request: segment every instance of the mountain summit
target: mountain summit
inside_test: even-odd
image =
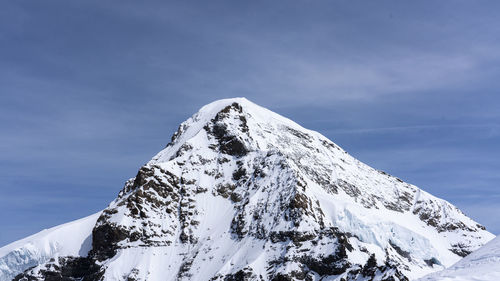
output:
[[[135,178],[128,180],[116,199],[94,219],[91,236],[85,236],[89,249],[60,254],[60,249],[67,249],[64,238],[54,242],[40,233],[16,246],[8,245],[0,250],[0,280],[6,280],[15,273],[10,268],[21,270],[36,263],[40,264],[16,276],[16,280],[292,280],[410,280],[449,266],[495,237],[449,203],[397,178],[363,164],[321,134],[304,128],[292,121],[242,98],[217,101],[207,105],[181,125],[168,145],[141,168]],[[43,238],[50,240],[48,249],[37,249],[36,242]],[[89,232],[88,226],[73,231]]]

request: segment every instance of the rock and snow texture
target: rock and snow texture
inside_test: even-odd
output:
[[[30,267],[46,262],[53,258],[60,256],[86,256],[91,248],[91,236],[92,230],[100,214],[96,214],[68,223],[48,229],[42,231],[38,233],[0,248],[0,281],[11,280],[14,276]]]
[[[442,271],[428,275],[418,281],[496,281],[500,280],[500,237],[499,236],[452,266]]]
[[[401,280],[414,279],[449,266],[492,239],[493,235],[449,203],[397,178],[363,164],[319,133],[305,129],[292,121],[241,98],[216,101],[206,106],[181,125],[166,148],[140,169],[136,177],[128,181],[115,200],[102,212],[92,231],[92,248],[87,257],[58,258],[20,274],[15,280],[42,280],[48,276],[57,280],[136,280]]]

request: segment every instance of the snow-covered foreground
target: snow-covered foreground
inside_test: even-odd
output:
[[[461,260],[452,266],[442,271],[434,273],[418,280],[421,281],[500,281],[500,237],[497,237],[476,251]]]
[[[28,268],[47,261],[58,256],[86,256],[91,248],[91,231],[101,213],[97,213],[90,216],[45,230],[33,235],[0,248],[0,281],[11,280],[14,276]]]
[[[166,148],[140,169],[136,177],[128,180],[116,199],[100,214],[96,222],[93,216],[92,248],[87,258],[69,258],[64,255],[83,256],[88,251],[59,252],[59,257],[25,272],[19,280],[44,280],[47,275],[78,280],[145,280],[149,281],[182,280],[204,281],[211,280],[350,280],[402,280],[414,279],[449,266],[495,237],[451,204],[399,179],[362,163],[319,133],[306,129],[286,118],[241,98],[217,101],[205,106],[181,125]],[[42,259],[30,252],[23,255],[31,262],[11,262],[8,269],[21,271],[29,263],[42,262],[55,255],[48,249]],[[78,241],[67,242],[61,237],[53,238],[63,249],[68,242],[73,249],[85,242],[92,227],[88,226]]]

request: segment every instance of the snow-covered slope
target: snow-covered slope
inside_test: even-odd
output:
[[[92,248],[87,258],[60,258],[32,269],[19,276],[16,280],[43,280],[47,275],[88,280],[362,280],[404,280],[413,279],[453,264],[494,237],[482,227],[449,203],[397,178],[359,162],[321,134],[306,129],[290,120],[241,98],[216,101],[206,106],[181,125],[166,148],[140,169],[136,177],[127,182],[117,198],[102,212],[93,229]]]
[[[500,237],[499,236],[452,266],[442,271],[428,275],[418,281],[496,281],[500,280]]]
[[[46,262],[53,258],[60,256],[86,256],[91,248],[91,237],[92,229],[101,213],[97,213],[90,216],[42,231],[38,233],[0,248],[0,281],[10,280],[16,275],[30,267]]]

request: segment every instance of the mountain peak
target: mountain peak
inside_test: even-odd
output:
[[[235,108],[239,108],[240,113],[242,112],[247,113],[251,116],[257,120],[261,122],[280,122],[285,123],[292,126],[300,126],[293,121],[263,107],[258,105],[243,97],[238,97],[236,98],[221,99],[210,103],[204,106],[196,113],[190,119],[202,121],[209,121],[214,118],[216,114],[224,110],[227,110],[232,107]]]
[[[272,133],[276,133],[284,128],[305,134],[317,134],[317,133],[306,129],[289,119],[256,104],[245,98],[232,98],[215,101],[204,106],[196,113],[180,125],[178,129],[174,134],[171,141],[166,148],[153,158],[152,162],[164,162],[170,160],[182,145],[194,138],[202,132],[206,133],[210,127],[214,131],[207,133],[218,135],[218,138],[231,138],[237,146],[245,145],[250,149],[257,149],[268,146],[267,142],[261,137]],[[245,135],[251,135],[245,144],[241,143],[241,138]],[[236,139],[229,136],[238,136]],[[268,141],[273,140],[268,137]]]
[[[372,168],[354,158],[321,134],[304,128],[292,121],[242,98],[215,101],[203,107],[195,114],[180,125],[171,142],[126,183],[116,199],[101,213],[92,230],[92,248],[86,257],[60,258],[38,266],[19,276],[18,280],[39,280],[45,276],[68,274],[72,278],[87,280],[331,280],[409,280],[450,265],[492,239],[493,235],[449,203],[397,178]]]

